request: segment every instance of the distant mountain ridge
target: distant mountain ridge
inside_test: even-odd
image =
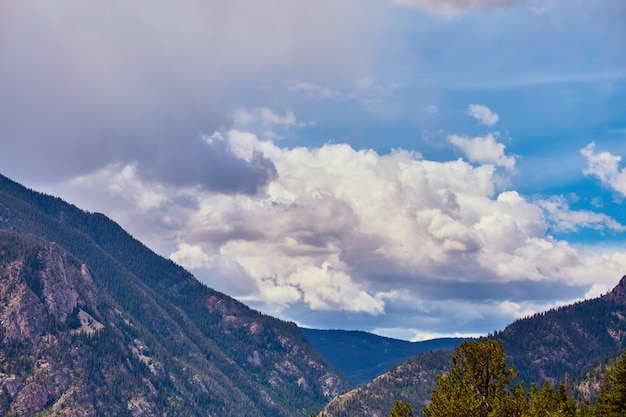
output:
[[[185,270],[152,252],[104,215],[85,212],[59,199],[29,190],[0,175],[0,414],[32,415],[42,410],[51,416],[68,414],[72,415],[273,416],[306,416],[317,411],[332,397],[348,389],[351,385],[313,350],[297,326],[259,313],[223,294],[204,286]]]
[[[358,385],[365,383],[386,372],[393,366],[399,364],[407,359],[425,352],[441,349],[453,350],[457,346],[466,338],[443,338],[417,342],[412,342],[385,337],[362,331],[328,330],[311,329],[303,328],[302,332],[315,349],[353,384]]]
[[[503,330],[488,337],[502,340],[507,361],[515,366],[527,390],[532,382],[536,382],[541,386],[546,380],[554,386],[567,378],[577,397],[593,397],[597,394],[599,374],[604,365],[618,357],[626,348],[626,275],[612,291],[600,297],[557,308],[515,321]],[[420,416],[422,406],[430,397],[436,375],[449,369],[449,351],[442,350],[425,353],[410,359],[364,385],[335,398],[325,407],[320,416],[327,417],[386,417],[391,409],[395,400],[399,400],[412,403],[415,414]]]

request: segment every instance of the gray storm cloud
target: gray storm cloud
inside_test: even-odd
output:
[[[255,1],[229,2],[199,2],[185,0],[155,4],[149,1],[122,2],[98,1],[91,2],[26,0],[0,3],[0,135],[2,142],[0,161],[4,174],[28,183],[59,181],[97,171],[112,164],[134,164],[141,176],[154,181],[178,185],[199,185],[218,192],[252,193],[276,174],[271,161],[259,154],[247,159],[237,158],[223,142],[201,140],[201,135],[228,128],[231,123],[225,103],[236,88],[254,89],[266,77],[281,69],[302,75],[315,70],[319,62],[342,61],[339,50],[359,50],[351,45],[350,36],[340,32],[353,9],[333,5],[334,2],[303,2],[297,6],[288,1],[276,0],[261,4]]]
[[[277,176],[276,168],[271,160],[265,158],[261,152],[255,152],[248,161],[233,154],[226,141],[218,137],[204,138],[179,144],[151,153],[150,157],[143,156],[142,162],[147,167],[141,172],[149,179],[156,179],[162,182],[177,185],[199,184],[213,191],[228,193],[234,193],[253,194]]]

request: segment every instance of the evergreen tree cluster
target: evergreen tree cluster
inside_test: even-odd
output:
[[[626,417],[626,351],[607,369],[597,402],[592,406],[587,399],[578,402],[571,394],[571,388],[567,381],[562,381],[555,389],[547,380],[539,389],[536,382],[532,383],[528,392],[524,388],[524,382],[518,380],[518,375],[513,366],[507,367],[502,343],[498,340],[463,341],[450,357],[451,367],[445,372],[438,374],[436,386],[432,391],[430,402],[421,409],[423,417]],[[411,417],[415,416],[411,402],[396,399],[387,417]],[[330,415],[344,415],[357,416],[366,415],[362,409],[353,408],[351,413],[343,414],[332,409]],[[323,411],[319,417],[328,415]]]
[[[436,388],[432,391],[431,402],[421,409],[425,417],[620,417],[626,416],[626,353],[625,351],[609,370],[595,406],[591,407],[588,401],[577,402],[573,397],[566,381],[560,383],[557,388],[553,388],[549,382],[545,382],[540,390],[533,381],[529,392],[525,393],[523,381],[511,386],[517,375],[513,367],[507,367],[502,343],[497,340],[481,340],[469,342],[464,342],[459,346],[451,357],[451,368],[447,373],[438,375]],[[412,414],[398,414],[395,405],[390,416]]]

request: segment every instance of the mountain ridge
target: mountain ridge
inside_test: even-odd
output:
[[[302,328],[303,333],[314,348],[355,386],[366,383],[378,376],[388,371],[391,367],[427,351],[442,349],[453,349],[466,339],[462,338],[441,338],[417,342],[413,342],[381,336],[362,331],[344,330],[330,330]]]
[[[584,397],[593,400],[598,392],[600,375],[605,365],[615,359],[626,350],[626,275],[611,291],[599,297],[556,308],[514,321],[503,330],[487,337],[501,340],[508,363],[516,368],[528,391],[532,382],[536,382],[540,388],[545,380],[554,386],[566,380],[579,400]],[[449,352],[444,350],[425,353],[409,359],[366,384],[358,387],[333,399],[319,415],[325,417],[386,417],[396,400],[412,403],[415,415],[421,415],[421,408],[430,398],[431,392],[435,385],[435,376],[450,369]]]
[[[304,415],[317,411],[333,396],[349,388],[349,383],[312,349],[296,325],[260,314],[234,299],[205,286],[176,264],[157,255],[103,214],[85,212],[60,199],[30,190],[0,175],[0,228],[6,249],[13,244],[32,248],[25,252],[1,256],[3,279],[13,284],[5,289],[0,311],[16,315],[4,307],[14,305],[17,296],[39,321],[27,338],[14,341],[6,331],[6,319],[2,324],[0,351],[4,356],[0,365],[10,371],[13,364],[26,363],[17,373],[4,372],[0,377],[0,404],[10,411],[19,410],[23,413],[28,404],[38,404],[41,410],[31,409],[26,413],[44,410],[54,416],[61,404],[88,414],[95,409],[103,415],[152,415],[162,413],[169,415],[272,415],[281,416]],[[60,253],[63,275],[80,277],[82,269],[88,271],[97,291],[94,296],[98,302],[95,308],[69,290],[66,295],[74,307],[71,312],[56,316],[47,294],[52,281],[41,280],[42,274],[54,264],[44,254],[53,247]],[[57,371],[64,368],[77,370],[55,390],[48,390],[49,384],[31,384],[33,379],[58,375]],[[79,359],[50,354],[44,362],[33,361],[40,353],[62,349],[73,350],[73,342],[83,347]],[[95,360],[103,345],[110,347],[101,370],[84,365]],[[108,406],[99,396],[106,390],[117,393],[115,400]],[[114,381],[129,381],[139,378],[135,384],[122,383],[112,387]],[[92,329],[94,334],[76,333],[77,329]],[[103,382],[103,389],[91,385],[91,380]],[[85,389],[95,392],[89,399],[82,395]],[[14,346],[15,342],[21,346],[22,356]],[[74,288],[84,285],[74,280]],[[71,388],[81,384],[82,390]],[[25,320],[28,314],[19,315]]]

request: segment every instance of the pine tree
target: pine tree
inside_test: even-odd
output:
[[[597,402],[594,408],[594,415],[600,417],[622,417],[626,415],[626,351],[618,359],[609,371],[604,383],[598,396]]]
[[[413,412],[411,403],[406,403],[396,400],[392,409],[388,417],[413,417]]]
[[[576,417],[593,417],[593,411],[587,399],[583,400],[580,406],[576,411]]]
[[[422,409],[423,413],[426,417],[481,417],[505,415],[505,408],[509,409],[511,398],[507,389],[510,382],[516,377],[516,373],[512,367],[507,369],[503,348],[500,340],[486,340],[482,341],[465,341],[457,348],[451,358],[452,367],[448,373],[437,377],[437,387],[433,390],[430,403]]]
[[[541,390],[537,391],[535,382],[533,383],[529,397],[530,404],[528,414],[531,417],[541,417],[545,416],[564,417],[575,417],[577,412],[576,401],[570,396],[568,396],[566,383],[562,382],[557,389],[553,389],[547,380],[543,385]]]

